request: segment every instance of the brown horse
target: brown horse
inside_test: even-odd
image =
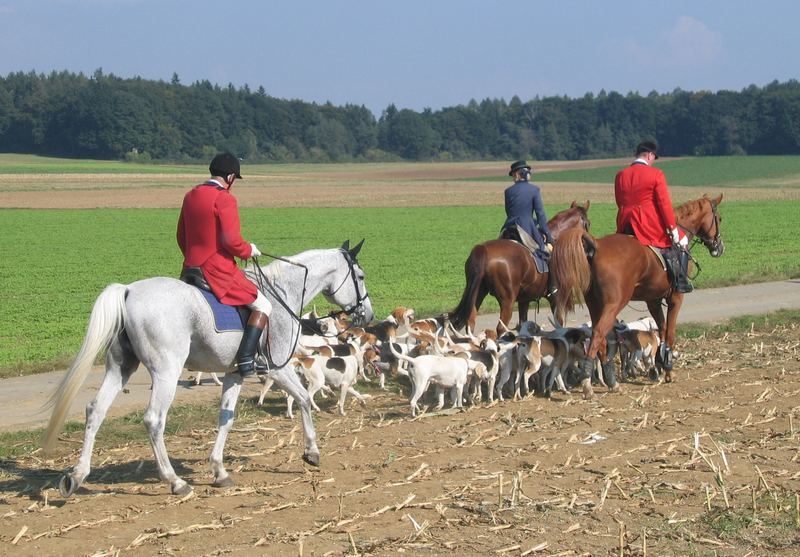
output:
[[[547,274],[538,272],[533,257],[527,248],[515,241],[503,239],[497,239],[476,245],[472,250],[465,264],[466,285],[458,306],[449,314],[449,318],[457,330],[467,325],[473,332],[478,310],[487,294],[492,294],[499,302],[501,309],[500,319],[504,325],[508,325],[512,314],[514,301],[518,302],[520,324],[526,320],[530,302],[544,296],[547,285]],[[573,228],[584,231],[588,230],[590,224],[587,215],[589,207],[589,202],[582,206],[573,201],[569,208],[557,214],[547,222],[555,243],[565,230]],[[498,324],[499,333],[501,328]]]
[[[591,373],[598,353],[603,366],[603,379],[610,390],[617,390],[613,360],[606,361],[606,337],[620,312],[630,300],[645,301],[650,313],[657,323],[662,343],[659,367],[665,371],[665,381],[672,381],[672,351],[674,347],[676,321],[683,299],[683,294],[675,291],[659,259],[651,249],[640,244],[634,236],[615,234],[596,239],[583,230],[567,230],[556,245],[550,261],[550,271],[554,273],[560,288],[556,295],[556,314],[562,323],[567,312],[572,311],[576,302],[584,301],[589,310],[593,326],[591,340],[586,358],[581,362],[581,381],[585,398],[592,398]],[[720,235],[721,218],[716,207],[723,201],[721,195],[715,199],[703,198],[685,203],[676,210],[677,223],[695,243],[703,242],[712,257],[721,256],[725,248]],[[662,309],[662,300],[666,300],[667,316],[665,321]]]

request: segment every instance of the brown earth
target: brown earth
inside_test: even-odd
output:
[[[176,471],[196,488],[191,498],[172,497],[158,478],[149,445],[144,441],[117,445],[99,440],[92,473],[79,493],[64,501],[55,489],[61,470],[73,466],[81,446],[80,433],[66,434],[54,458],[39,453],[0,462],[0,549],[12,555],[395,555],[622,555],[796,555],[800,538],[800,437],[797,433],[800,389],[800,327],[794,326],[681,342],[676,384],[654,384],[645,379],[624,385],[621,394],[607,394],[600,386],[596,401],[583,401],[577,391],[548,400],[537,398],[411,418],[406,389],[391,380],[388,393],[358,384],[373,395],[365,409],[349,398],[346,418],[332,414],[333,399],[318,400],[323,410],[316,419],[323,465],[318,471],[301,463],[302,437],[299,421],[283,418],[284,401],[273,393],[262,410],[252,407],[259,385],[248,382],[243,392],[244,418],[229,439],[225,459],[239,486],[227,490],[213,489],[207,460],[215,433],[215,417],[166,438]],[[365,173],[353,167],[315,172],[254,176],[235,185],[242,206],[367,206],[496,204],[505,184],[447,180],[462,165],[390,166]],[[0,207],[177,207],[188,185],[203,178],[193,175],[0,175]],[[609,184],[545,184],[548,202],[612,201]],[[798,199],[798,189],[777,184],[770,188],[727,188],[727,199]],[[463,177],[498,175],[506,165],[474,162]],[[694,188],[672,188],[675,203],[698,196]]]
[[[0,492],[0,543],[17,555],[217,555],[225,553],[249,555],[570,555],[798,555],[797,494],[800,490],[800,405],[800,327],[794,326],[681,342],[679,363],[674,384],[653,384],[643,378],[610,395],[600,386],[595,402],[583,401],[577,391],[548,400],[537,398],[411,418],[405,388],[391,381],[389,392],[375,390],[365,409],[350,398],[347,417],[332,415],[333,399],[319,400],[324,411],[316,417],[323,467],[314,470],[301,463],[302,441],[299,421],[280,417],[285,402],[274,393],[265,407],[230,436],[225,458],[239,486],[229,489],[212,489],[207,459],[215,433],[213,423],[198,423],[190,430],[168,436],[167,443],[178,472],[196,488],[191,498],[173,497],[157,476],[149,446],[145,442],[96,447],[93,471],[83,489],[64,502],[53,487],[61,470],[74,464],[80,445],[80,434],[66,435],[54,459],[36,453],[4,464]],[[257,384],[248,384],[244,398],[256,396]]]
[[[475,182],[470,179],[505,175],[505,165],[498,163],[435,163],[437,164],[329,165],[316,169],[314,165],[306,165],[299,170],[295,167],[282,172],[280,165],[266,167],[269,172],[249,176],[235,184],[234,191],[242,207],[382,207],[405,206],[494,205],[501,203],[506,182]],[[203,180],[203,176],[190,174],[10,174],[0,176],[0,208],[100,208],[105,207],[178,208],[188,187]],[[722,192],[728,200],[800,199],[800,190],[795,183],[775,183],[760,187],[741,185],[704,191],[689,187],[671,187],[673,202],[680,203],[706,193],[715,195]],[[612,184],[540,182],[548,203],[561,204],[573,201],[614,202]],[[626,159],[554,162],[537,163],[537,174],[559,169],[625,165]]]

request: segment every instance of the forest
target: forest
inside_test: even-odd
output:
[[[352,104],[339,106],[271,97],[265,89],[215,85],[206,80],[184,85],[175,73],[170,81],[123,78],[97,70],[93,74],[17,72],[0,77],[0,152],[96,159],[187,162],[208,159],[220,150],[228,150],[251,162],[433,161],[491,159],[575,160],[629,155],[640,139],[657,140],[662,156],[769,155],[800,154],[800,82],[793,80],[748,87],[740,91],[686,91],[677,89],[669,93],[608,92],[588,93],[578,98],[534,95],[524,102],[521,98],[471,100],[464,105],[417,111],[389,104],[378,117],[365,107]]]

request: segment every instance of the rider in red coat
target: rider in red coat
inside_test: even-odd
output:
[[[230,189],[237,178],[241,179],[239,160],[228,152],[215,156],[210,165],[211,178],[205,182],[196,186],[185,195],[177,228],[177,241],[184,256],[184,268],[199,268],[212,291],[222,303],[229,305],[247,305],[252,311],[247,324],[237,356],[237,369],[244,376],[267,369],[255,360],[256,349],[261,336],[268,323],[268,316],[272,309],[269,301],[245,275],[237,265],[234,258],[246,259],[262,255],[255,244],[246,242],[241,236],[237,202]]]
[[[646,140],[637,146],[634,163],[617,173],[615,180],[615,197],[618,208],[617,219],[617,233],[633,234],[641,244],[662,248],[679,247],[681,261],[677,287],[679,291],[689,292],[693,289],[686,275],[688,268],[688,253],[685,248],[689,240],[684,233],[678,229],[664,172],[650,165],[658,158],[656,144]]]

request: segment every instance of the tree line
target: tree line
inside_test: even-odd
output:
[[[652,92],[647,95],[603,91],[578,98],[564,96],[500,99],[472,100],[463,105],[419,112],[389,105],[378,118],[364,106],[323,104],[271,97],[262,86],[252,92],[247,85],[221,87],[204,80],[185,86],[175,74],[170,82],[118,77],[98,69],[92,76],[67,72],[44,74],[16,72],[0,78],[0,151],[83,158],[182,161],[206,160],[221,150],[230,150],[250,162],[508,159],[527,158],[538,160],[577,159],[626,156],[642,138],[657,140],[662,155],[677,156],[800,154],[800,82],[793,80],[748,87],[740,91]]]

